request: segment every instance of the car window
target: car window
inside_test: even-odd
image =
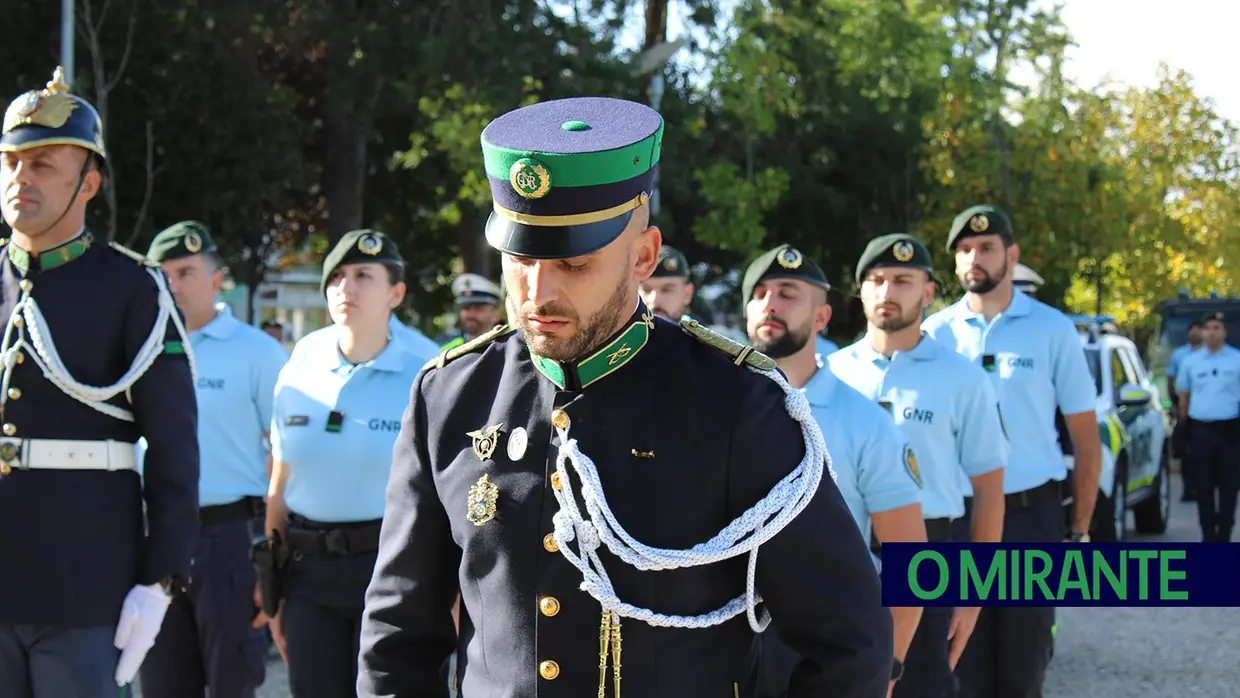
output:
[[[1101,396],[1103,393],[1102,389],[1101,370],[1101,358],[1099,349],[1089,348],[1091,349],[1085,349],[1085,353],[1090,372],[1093,379],[1096,395]]]
[[[1131,381],[1127,373],[1127,369],[1121,358],[1119,349],[1115,348],[1110,353],[1112,390],[1114,395],[1118,396],[1123,385]]]
[[[1131,348],[1125,346],[1120,349],[1124,361],[1128,370],[1128,374],[1134,384],[1144,384],[1146,377],[1143,364],[1138,356],[1136,356]]]

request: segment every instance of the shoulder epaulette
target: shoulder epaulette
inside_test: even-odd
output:
[[[130,258],[142,265],[155,268],[161,266],[141,254],[119,244],[114,241],[109,241],[108,246]]]
[[[776,369],[776,363],[773,359],[749,346],[735,341],[708,328],[690,317],[686,316],[681,319],[679,324],[685,332],[699,341],[723,352],[732,358],[735,365],[747,364],[760,370],[768,371]]]
[[[516,329],[505,324],[496,326],[490,331],[474,339],[442,352],[435,358],[424,364],[423,370],[434,368],[441,368],[454,359],[482,348],[493,341],[514,331]]]

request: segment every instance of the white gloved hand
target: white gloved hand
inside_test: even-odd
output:
[[[172,598],[160,584],[134,586],[125,598],[114,639],[114,646],[122,651],[115,673],[115,679],[118,686],[123,686],[132,682],[149,650],[153,646]]]

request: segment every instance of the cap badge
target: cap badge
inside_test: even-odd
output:
[[[676,271],[677,267],[677,263],[675,258],[668,257],[663,263],[663,268],[668,271],[672,272]]]
[[[367,234],[362,236],[358,242],[358,248],[360,252],[367,255],[374,256],[379,254],[382,248],[382,242],[375,235]]]
[[[969,224],[972,231],[976,233],[982,233],[989,229],[989,222],[988,217],[982,214],[978,214],[971,218]]]
[[[778,254],[776,259],[779,265],[786,269],[796,269],[800,267],[803,261],[803,256],[799,251],[791,247],[787,247]]]
[[[551,175],[545,166],[539,161],[529,158],[522,158],[513,163],[509,173],[509,182],[519,196],[529,199],[539,199],[546,195],[551,188]]]
[[[6,133],[20,126],[32,125],[55,129],[63,126],[78,106],[77,102],[69,93],[69,87],[64,81],[64,74],[62,69],[58,67],[51,82],[41,91],[30,91],[11,104],[5,115],[3,130]]]
[[[898,241],[893,247],[893,255],[896,260],[902,263],[906,263],[912,259],[914,255],[914,249],[911,243],[904,241]]]
[[[188,232],[185,238],[184,243],[186,250],[192,254],[198,253],[203,248],[203,241],[197,232]]]

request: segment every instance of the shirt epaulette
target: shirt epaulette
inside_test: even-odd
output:
[[[109,241],[108,246],[133,260],[141,265],[153,268],[158,268],[161,266],[141,254],[119,244],[114,241]]]
[[[434,368],[441,368],[449,362],[461,356],[482,348],[493,341],[514,331],[515,328],[502,323],[489,331],[470,341],[442,352],[423,366],[423,370]]]
[[[747,364],[760,370],[768,371],[776,369],[776,363],[773,359],[750,346],[739,343],[706,327],[690,317],[686,316],[681,319],[679,324],[684,331],[692,337],[705,344],[723,352],[733,359],[733,363],[738,366]]]

